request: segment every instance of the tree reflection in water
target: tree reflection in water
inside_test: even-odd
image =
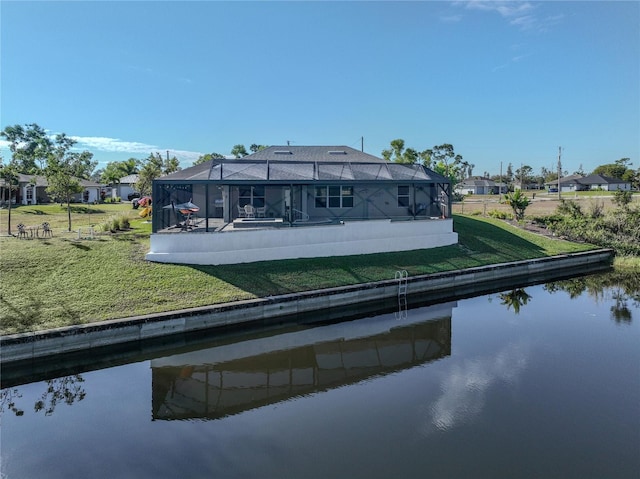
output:
[[[43,394],[40,400],[36,401],[34,407],[35,413],[44,410],[46,415],[52,415],[57,404],[61,401],[68,405],[72,405],[76,400],[80,401],[84,399],[87,394],[81,384],[85,381],[80,374],[76,375],[68,376],[47,380],[47,390]]]
[[[572,299],[586,293],[597,302],[612,300],[616,303],[611,307],[611,319],[617,323],[631,324],[632,320],[632,313],[629,307],[629,301],[636,308],[640,307],[640,271],[614,270],[614,271],[548,283],[544,287],[547,292],[554,293],[560,291],[567,292]]]
[[[86,397],[86,392],[82,384],[85,379],[79,374],[52,379],[46,381],[46,389],[39,400],[34,403],[34,411],[37,413],[43,410],[46,416],[52,415],[57,405],[61,402],[71,405],[82,400]],[[7,388],[0,391],[0,414],[6,410],[14,412],[15,416],[20,416],[24,415],[24,411],[16,406],[16,400],[23,397],[18,388]]]
[[[21,409],[17,408],[15,403],[17,399],[22,397],[22,395],[17,388],[7,388],[0,391],[0,414],[4,413],[5,409],[12,411],[17,416],[22,416],[25,412]]]
[[[515,314],[519,314],[521,307],[527,304],[531,297],[523,288],[519,288],[511,291],[511,292],[498,294],[502,301],[501,305],[506,305],[508,310],[509,310],[512,306]]]

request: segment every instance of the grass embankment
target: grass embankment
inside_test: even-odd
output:
[[[132,217],[132,230],[115,234],[103,234],[92,240],[77,240],[77,233],[63,233],[66,216],[61,221],[45,216],[54,226],[54,238],[25,240],[9,237],[0,237],[2,283],[0,297],[1,334],[7,334],[77,324],[279,294],[374,281],[392,279],[397,270],[406,269],[410,276],[593,249],[590,245],[573,243],[548,238],[518,229],[498,220],[455,215],[454,224],[459,236],[459,245],[426,250],[344,257],[291,260],[220,266],[171,265],[145,262],[144,257],[149,248],[149,224],[137,218],[128,205],[103,215],[129,211]],[[28,207],[15,209],[12,222],[29,212]],[[89,224],[86,217],[78,216],[74,221],[74,228]],[[95,210],[91,215],[97,223]],[[94,208],[105,210],[102,204]]]

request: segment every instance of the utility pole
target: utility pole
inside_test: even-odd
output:
[[[560,145],[558,148],[558,166],[557,164],[558,172],[558,200],[561,200],[561,174],[562,170],[561,161],[561,156],[562,148]]]
[[[364,152],[364,138],[362,135],[361,140],[361,151]]]

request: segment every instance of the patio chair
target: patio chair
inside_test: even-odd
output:
[[[245,213],[247,218],[255,218],[255,207],[249,204],[248,204],[244,206]]]
[[[239,218],[243,218],[246,217],[246,212],[244,208],[238,204],[237,206],[238,210],[238,216]]]
[[[26,228],[24,224],[21,223],[17,225],[18,233],[18,238],[27,238],[27,232]]]
[[[265,218],[266,214],[266,207],[257,207],[255,208],[256,212],[256,216],[259,218]]]
[[[52,231],[48,222],[44,222],[43,221],[42,226],[43,237],[47,237],[47,236],[51,237],[53,236]]]

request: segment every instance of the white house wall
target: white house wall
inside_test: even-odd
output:
[[[210,233],[188,232],[151,234],[150,251],[145,257],[150,261],[168,263],[209,265],[231,264],[284,259],[341,256],[426,249],[457,244],[458,236],[453,230],[453,222],[449,219],[406,221],[376,220],[347,222],[339,225],[316,226]]]

